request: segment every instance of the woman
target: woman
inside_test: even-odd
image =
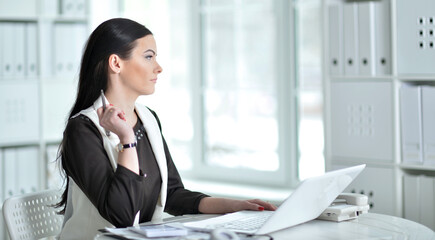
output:
[[[172,159],[165,141],[161,134],[160,123],[155,113],[144,106],[135,103],[139,95],[148,95],[154,92],[158,74],[162,73],[162,67],[156,62],[157,52],[156,44],[151,32],[144,26],[128,19],[117,18],[106,21],[96,28],[87,42],[81,65],[77,98],[70,114],[61,148],[62,165],[67,177],[67,188],[59,205],[64,207],[65,219],[60,239],[91,239],[97,234],[97,230],[106,227],[124,227],[147,221],[161,221],[163,211],[176,215],[196,213],[224,213],[242,210],[274,210],[275,206],[259,200],[249,200],[245,201],[210,197],[204,194],[190,191],[185,189]]]

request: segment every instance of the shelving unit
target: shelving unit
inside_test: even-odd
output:
[[[423,156],[421,163],[410,163],[405,160],[404,155],[406,141],[402,128],[405,123],[401,114],[402,101],[401,94],[403,84],[420,85],[435,85],[435,49],[430,45],[435,41],[435,37],[427,33],[435,29],[435,2],[424,0],[411,1],[401,0],[362,1],[324,0],[322,4],[324,19],[324,57],[325,129],[326,143],[325,148],[326,168],[330,170],[358,164],[367,164],[366,169],[346,190],[367,194],[371,205],[371,212],[388,214],[407,218],[421,223],[435,230],[435,217],[433,213],[435,204],[435,165],[425,161]],[[422,157],[425,144],[421,143],[418,147]]]
[[[0,147],[0,202],[13,195],[36,191],[51,187],[60,187],[58,173],[54,166],[55,153],[61,140],[65,121],[75,96],[80,58],[85,41],[90,31],[90,26],[88,16],[90,1],[86,0],[18,0],[10,1],[0,0],[0,76]],[[3,222],[3,218],[0,218],[0,239],[8,239],[7,232]],[[58,68],[61,63],[66,71],[60,71]],[[61,33],[55,31],[65,26]]]

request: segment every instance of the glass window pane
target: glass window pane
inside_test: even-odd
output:
[[[192,152],[193,129],[192,110],[191,75],[190,71],[191,67],[190,62],[191,58],[189,49],[192,36],[188,34],[191,26],[190,19],[190,0],[128,0],[124,2],[123,13],[124,17],[132,18],[148,27],[153,33],[156,40],[158,55],[157,60],[164,70],[159,76],[155,93],[149,96],[141,96],[138,101],[155,110],[160,119],[164,136],[172,155],[174,161],[180,171],[193,169]]]
[[[277,100],[277,78],[275,74],[276,44],[276,20],[271,7],[271,1],[256,1],[255,5],[264,4],[257,8],[241,8],[237,4],[224,10],[214,11],[213,7],[206,4],[207,10],[204,17],[203,41],[205,56],[204,89],[205,133],[205,155],[207,164],[233,168],[245,168],[266,171],[275,171],[279,168],[278,145]],[[238,2],[248,6],[250,1]]]
[[[302,180],[308,177],[322,174],[325,170],[324,157],[323,153],[324,149],[323,112],[323,96],[321,66],[321,30],[321,0],[297,0],[298,7],[297,28],[296,39],[297,37],[298,61],[298,70],[299,98],[299,156],[299,178]]]

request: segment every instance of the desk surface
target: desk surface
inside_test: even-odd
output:
[[[367,213],[354,220],[339,222],[340,223],[328,221],[315,220],[279,231],[270,235],[277,240],[283,239],[314,240],[318,239],[339,240],[343,239],[347,240],[352,239],[375,239],[414,240],[435,240],[435,233],[430,229],[418,223],[397,217],[372,213]],[[94,239],[101,240],[108,240],[113,238],[103,236],[99,236]],[[171,218],[171,222],[177,219],[177,217]],[[186,218],[182,216],[181,220],[186,220]]]
[[[271,235],[276,239],[289,239],[290,236],[293,239],[308,239],[312,240],[319,239],[403,239],[428,239],[435,240],[435,232],[423,225],[402,218],[379,214],[371,213],[367,213],[354,220],[339,222],[340,223],[319,220],[315,220],[293,227],[276,232]]]

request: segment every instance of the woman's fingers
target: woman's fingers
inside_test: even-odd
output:
[[[257,199],[254,199],[250,200],[246,200],[252,204],[256,204],[258,206],[259,210],[269,210],[273,211],[277,209],[278,208],[274,205],[268,202],[262,201],[264,200]]]
[[[99,121],[100,125],[106,129],[116,133],[121,129],[125,127],[125,125],[124,127],[126,121],[125,114],[122,110],[113,106],[108,106],[104,112],[102,108],[97,109],[97,113],[99,117]]]

